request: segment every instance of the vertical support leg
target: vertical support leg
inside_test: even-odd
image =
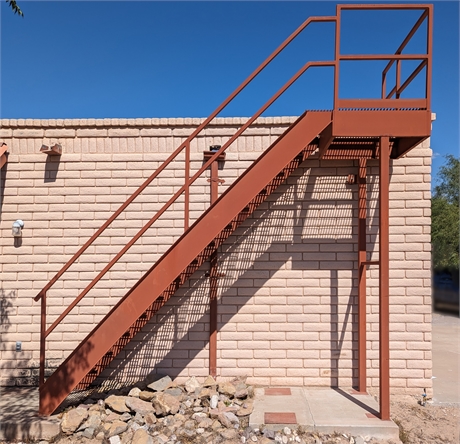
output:
[[[366,181],[366,169],[367,163],[366,159],[359,158],[358,181],[358,391],[363,393],[367,391],[366,345],[366,263],[366,215],[367,210],[366,205],[367,196]]]
[[[389,137],[380,137],[379,182],[379,364],[380,368],[379,372],[380,398],[380,419],[385,420],[390,420],[389,370],[389,157],[390,153],[389,142]]]
[[[209,351],[209,373],[214,379],[217,375],[217,286],[217,251],[211,254],[210,263],[210,328]]]
[[[209,374],[215,378],[217,375],[217,289],[218,285],[217,280],[217,251],[211,254],[210,263],[210,329],[209,352]],[[217,160],[211,163],[211,205],[218,199],[218,162]]]

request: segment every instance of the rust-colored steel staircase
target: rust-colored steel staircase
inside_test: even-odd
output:
[[[430,5],[407,5],[406,9],[422,9],[422,15],[396,53],[389,55],[377,55],[341,56],[339,51],[340,43],[340,16],[342,9],[397,9],[403,7],[395,5],[375,6],[346,5],[337,7],[337,15],[332,17],[314,17],[307,20],[207,119],[202,123],[80,249],[34,299],[41,300],[40,413],[46,415],[52,413],[72,391],[87,388],[176,291],[216,250],[252,212],[312,154],[321,159],[363,159],[376,158],[385,146],[390,150],[389,157],[398,158],[429,135],[431,122],[429,87],[423,99],[404,99],[399,96],[415,76],[426,68],[427,83],[431,75],[431,42],[424,55],[402,55],[402,51],[423,21],[431,17]],[[190,187],[217,158],[282,94],[308,69],[317,66],[329,66],[335,69],[334,106],[333,111],[306,111],[189,227],[189,207]],[[185,198],[184,233],[109,312],[57,369],[45,380],[46,339],[67,315],[158,218],[181,196]],[[190,176],[190,142],[311,22],[336,22],[336,56],[332,62],[308,62],[217,151],[204,164],[194,175]],[[51,325],[47,326],[47,292],[99,236],[180,153],[185,152],[185,183],[171,198],[104,268]],[[338,68],[341,60],[382,60],[389,60],[388,65],[397,64],[396,87],[386,95],[386,69],[383,74],[382,98],[373,100],[341,100],[338,95]],[[400,60],[422,60],[419,66],[403,84],[400,77]],[[387,137],[388,145],[381,144],[381,136]]]

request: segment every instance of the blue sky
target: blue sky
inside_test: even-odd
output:
[[[9,118],[206,117],[307,17],[315,15],[334,15],[336,2],[282,1],[229,2],[77,1],[18,1],[25,15],[24,19],[13,14],[3,0],[0,6],[0,95],[0,117]],[[432,110],[438,114],[433,127],[434,173],[438,169],[447,153],[459,154],[459,1],[435,1],[433,84]],[[250,116],[308,60],[332,60],[334,24],[314,24],[301,34],[294,44],[221,115],[228,116]],[[419,16],[419,12],[377,13],[344,14],[342,29],[342,53],[393,53]],[[306,73],[265,115],[298,115],[306,109],[331,109],[333,68],[317,68]],[[380,92],[380,74],[386,62],[363,65],[356,62],[349,62],[341,68],[341,97],[376,97]],[[407,52],[424,52],[425,31],[422,27]],[[423,86],[420,81],[407,91],[407,97],[420,96]],[[403,76],[410,73],[415,64],[403,63]]]

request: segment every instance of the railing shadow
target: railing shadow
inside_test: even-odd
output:
[[[379,417],[379,412],[374,409],[358,399],[354,396],[342,389],[338,387],[332,387],[334,391],[335,391],[340,394],[344,397],[368,412],[369,413],[377,417]]]
[[[47,155],[44,172],[44,182],[47,183],[55,182],[56,181],[59,170],[60,163],[61,159],[61,156],[51,155]]]

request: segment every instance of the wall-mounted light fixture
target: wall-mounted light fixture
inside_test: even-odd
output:
[[[222,145],[212,145],[210,146],[209,147],[209,151],[204,151],[204,159],[205,161],[211,158],[216,152],[220,150],[221,146]],[[226,155],[225,151],[221,153],[216,160],[220,161],[224,161],[226,157]]]
[[[62,153],[62,147],[61,145],[56,143],[53,146],[49,147],[45,145],[42,145],[40,152],[49,155],[55,155],[60,156]]]
[[[21,237],[22,235],[22,230],[24,227],[24,222],[21,220],[17,220],[13,223],[12,230],[12,235],[15,237]]]

